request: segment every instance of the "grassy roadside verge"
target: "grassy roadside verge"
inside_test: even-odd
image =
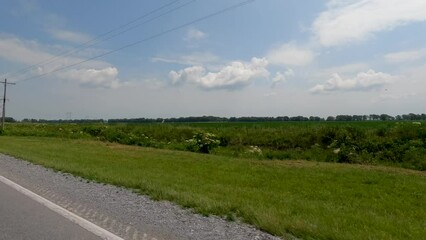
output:
[[[302,159],[315,161],[392,166],[424,171],[426,170],[426,124],[418,122],[275,122],[239,123],[235,123],[139,124],[62,124],[17,123],[8,124],[7,129],[2,135],[15,136],[54,137],[76,139],[90,139],[123,144],[163,149],[202,152],[211,152],[217,155],[252,159],[275,160],[283,160]]]
[[[135,189],[156,199],[164,199],[173,201],[185,207],[191,207],[203,214],[217,214],[231,219],[237,217],[275,235],[284,236],[288,234],[303,238],[326,239],[422,239],[426,234],[426,174],[422,172],[393,168],[297,161],[265,161],[241,159],[174,151],[144,148],[105,143],[97,141],[26,137],[4,137],[0,138],[0,152],[12,155],[47,167],[81,176],[85,178]]]

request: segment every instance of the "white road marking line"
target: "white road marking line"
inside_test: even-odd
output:
[[[57,213],[71,221],[77,224],[83,228],[104,239],[109,240],[123,240],[123,239],[104,229],[69,211],[59,206],[40,196],[21,186],[2,176],[0,176],[0,181],[9,186],[13,188],[19,192],[27,196],[43,205],[53,211]]]

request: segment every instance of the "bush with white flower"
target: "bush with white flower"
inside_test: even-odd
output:
[[[262,150],[257,146],[250,146],[249,150],[246,152],[256,155],[262,155]]]
[[[214,134],[210,133],[199,132],[194,135],[193,138],[186,140],[186,148],[191,151],[196,152],[206,153],[210,153],[211,150],[219,146],[220,145],[220,141],[218,137]]]

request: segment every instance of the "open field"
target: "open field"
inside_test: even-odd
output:
[[[166,124],[157,123],[147,124],[14,124],[8,125],[4,135],[15,136],[29,136],[93,139],[124,144],[175,150],[207,152],[217,155],[247,158],[282,160],[299,159],[328,162],[351,163],[394,166],[426,171],[426,122],[367,121],[364,122],[266,122],[244,123],[188,123]],[[205,144],[200,148],[199,143]]]
[[[306,239],[420,239],[426,235],[426,176],[424,172],[392,167],[342,164],[301,161],[283,161],[240,158],[129,146],[112,143],[81,139],[37,137],[20,137],[0,136],[0,151],[59,171],[68,172],[91,180],[123,186],[158,199],[171,200],[185,207],[190,207],[203,214],[214,214],[233,219],[241,219],[271,233],[281,236],[289,234]]]

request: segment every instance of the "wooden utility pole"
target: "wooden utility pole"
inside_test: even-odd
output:
[[[6,115],[5,114],[6,98],[6,92],[7,86],[8,84],[12,85],[15,85],[15,83],[8,83],[6,78],[4,81],[5,82],[0,82],[0,83],[4,83],[4,91],[3,104],[2,119],[1,130],[4,131],[5,119]]]

